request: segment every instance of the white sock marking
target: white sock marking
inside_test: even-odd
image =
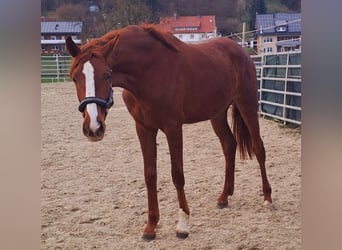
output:
[[[91,97],[95,96],[95,86],[94,73],[94,69],[92,65],[88,60],[84,65],[83,70],[83,74],[85,75],[86,89],[86,97]],[[90,122],[89,127],[93,132],[97,131],[97,130],[100,126],[99,122],[97,120],[98,113],[97,110],[97,105],[94,103],[89,103],[91,104],[87,104],[86,109],[88,113],[90,118]]]
[[[190,232],[189,221],[189,215],[188,215],[181,209],[180,208],[178,213],[179,215],[179,221],[176,230],[179,233],[188,233]]]

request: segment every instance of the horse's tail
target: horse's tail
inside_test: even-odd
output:
[[[236,139],[240,154],[241,159],[248,159],[246,158],[252,159],[253,152],[252,147],[252,142],[250,134],[248,129],[243,119],[239,110],[235,104],[233,104],[232,112],[233,128],[233,132],[235,139]]]

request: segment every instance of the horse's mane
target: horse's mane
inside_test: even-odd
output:
[[[120,30],[114,30],[107,33],[101,37],[100,38],[92,39],[85,44],[81,46],[81,53],[74,58],[74,62],[71,66],[70,70],[71,74],[77,66],[80,61],[84,61],[88,59],[93,55],[95,55],[102,56],[107,50],[116,46],[119,38]]]
[[[175,37],[170,33],[166,32],[164,32],[158,29],[158,26],[151,24],[141,24],[140,27],[145,30],[152,36],[159,41],[172,50],[176,52],[179,52],[180,50],[180,45],[183,43]]]
[[[77,66],[79,62],[88,59],[93,55],[103,56],[109,49],[114,50],[118,43],[120,36],[123,32],[127,32],[128,29],[141,29],[145,31],[155,39],[160,42],[168,48],[179,53],[182,42],[175,37],[170,33],[164,32],[158,29],[157,25],[149,24],[142,24],[138,26],[131,26],[118,30],[114,30],[107,33],[99,38],[93,39],[88,42],[81,47],[81,53],[74,58],[74,62],[70,69],[71,73]]]

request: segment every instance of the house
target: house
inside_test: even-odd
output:
[[[159,28],[164,31],[172,33],[175,36],[182,41],[188,43],[194,43],[211,38],[216,37],[217,35],[217,29],[216,25],[215,16],[177,16],[175,13],[174,16],[166,17],[160,19]]]
[[[61,21],[41,20],[41,54],[66,54],[65,43],[65,39],[67,36],[71,36],[76,44],[81,44],[82,22],[80,21]]]
[[[257,50],[258,54],[263,53],[271,53],[288,51],[301,50],[301,13],[276,13],[274,14],[256,14],[256,30]]]

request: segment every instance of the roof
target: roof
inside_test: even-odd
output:
[[[178,16],[174,15],[176,16],[171,16],[163,18],[161,18],[159,26],[163,31],[170,32],[174,34],[187,33],[206,33],[216,32],[216,25],[215,16]]]
[[[256,17],[256,29],[259,30],[259,34],[265,34],[276,33],[276,26],[287,26],[287,32],[285,33],[301,33],[301,14],[299,13],[276,13],[274,14],[257,14]]]
[[[82,29],[82,22],[80,21],[41,21],[41,33],[47,33],[51,34],[62,33],[81,33]]]

